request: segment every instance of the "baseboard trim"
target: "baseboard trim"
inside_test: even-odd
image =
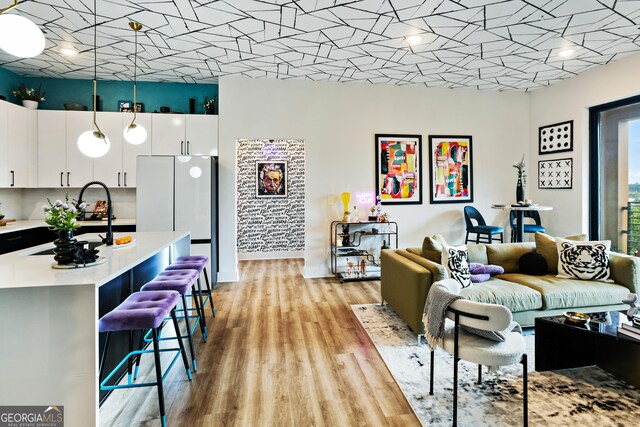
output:
[[[279,259],[304,258],[304,251],[276,251],[272,252],[258,252],[238,253],[238,260],[256,260]]]

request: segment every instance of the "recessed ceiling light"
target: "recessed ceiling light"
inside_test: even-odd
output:
[[[558,54],[559,56],[564,57],[568,57],[574,54],[575,52],[575,50],[570,48],[569,49],[565,49],[560,51]]]
[[[70,48],[60,48],[60,53],[64,54],[63,55],[72,57],[77,55],[78,53],[79,52],[74,49]]]
[[[411,45],[415,45],[422,41],[422,36],[418,35],[414,35],[406,38],[407,43]]]

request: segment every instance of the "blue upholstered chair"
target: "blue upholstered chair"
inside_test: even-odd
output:
[[[465,243],[469,242],[469,233],[475,233],[476,235],[475,243],[479,243],[483,239],[482,241],[488,243],[492,243],[494,234],[500,234],[500,242],[504,241],[503,235],[504,227],[487,225],[486,222],[478,210],[471,206],[464,206],[464,214],[466,226],[466,232]],[[475,221],[476,225],[472,222]]]
[[[545,233],[545,228],[541,224],[541,219],[538,211],[523,211],[523,218],[530,218],[534,220],[535,224],[524,224],[524,233],[533,233],[540,232]],[[516,241],[516,212],[511,210],[510,215],[511,243]]]

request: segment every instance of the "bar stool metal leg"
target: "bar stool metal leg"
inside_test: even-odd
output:
[[[188,340],[189,346],[192,359],[193,371],[197,373],[197,365],[195,353],[194,349],[190,323],[189,316],[187,309],[186,298],[183,293],[181,296],[185,315],[184,318],[185,318]],[[178,327],[176,324],[176,330]]]
[[[182,339],[177,318],[175,308],[171,311],[171,315],[176,333],[178,339],[179,347],[181,351],[182,358],[185,369],[189,372],[189,366],[185,348]],[[188,377],[190,382],[193,379],[189,373]],[[195,365],[195,358],[194,363]]]
[[[192,288],[192,295],[196,311],[200,317],[201,322],[199,322],[203,340],[206,344],[207,336],[206,325],[204,321],[204,308],[200,306],[200,301],[201,301],[198,297],[196,293],[195,284]]]
[[[157,387],[161,420],[162,426],[166,427],[166,420],[164,400],[163,386],[162,377],[162,371],[160,358],[158,334],[158,329],[153,327],[153,337],[154,355],[155,367],[157,382]],[[180,342],[182,340],[177,340]]]
[[[209,278],[208,277],[207,268],[205,267],[203,271],[204,273],[205,280],[205,284],[207,291],[209,295],[209,301],[212,313],[212,316],[215,317],[215,311],[213,301],[213,297],[212,290],[210,284]]]

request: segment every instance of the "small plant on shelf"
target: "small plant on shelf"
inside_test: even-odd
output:
[[[205,109],[205,113],[208,114],[212,114],[214,113],[215,101],[215,96],[210,98],[206,96],[205,96],[203,104],[202,104]]]
[[[27,88],[22,82],[17,89],[12,92],[13,96],[17,98],[22,100],[35,101],[39,103],[46,101],[45,96],[44,98],[45,93],[41,91],[42,84],[41,83],[37,90],[33,88]]]
[[[60,200],[56,200],[52,203],[49,198],[47,198],[48,206],[42,206],[45,213],[45,222],[51,230],[58,231],[73,231],[81,227],[77,220],[77,219],[83,212],[86,207],[86,203],[82,203],[78,206],[75,205],[75,201],[70,203],[68,194],[67,192],[64,202]]]

